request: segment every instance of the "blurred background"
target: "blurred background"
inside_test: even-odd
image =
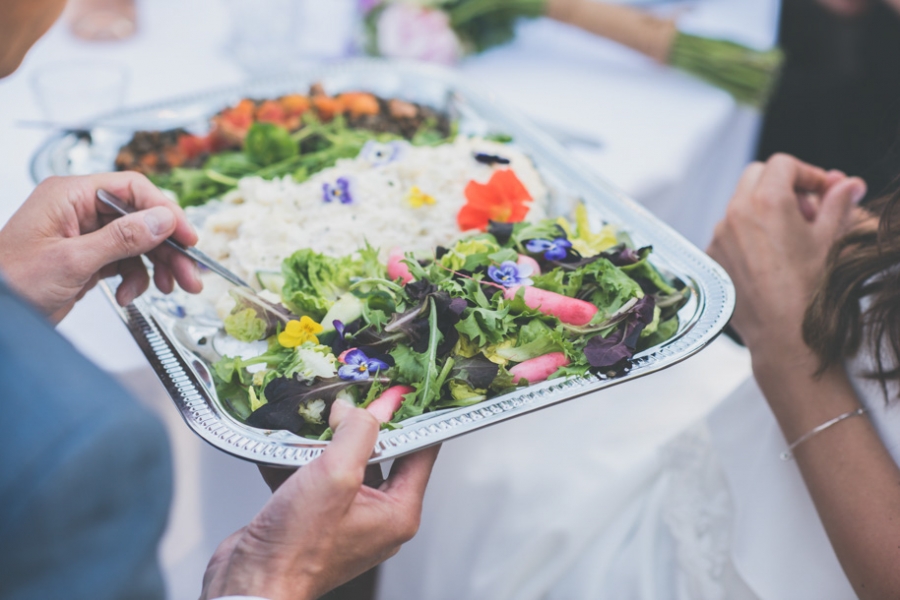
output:
[[[596,35],[544,18],[522,20],[510,42],[462,59],[452,67],[480,90],[526,115],[569,150],[574,158],[637,200],[701,248],[705,247],[742,171],[750,161],[785,151],[818,165],[867,178],[871,197],[891,184],[900,162],[895,140],[900,124],[900,19],[896,0],[641,0],[629,4],[676,19],[681,30],[703,36],[729,39],[762,51],[779,45],[786,56],[779,84],[765,110],[748,107],[723,90]],[[531,527],[573,528],[559,519],[560,499],[604,500],[669,438],[703,415],[750,374],[748,356],[738,345],[722,338],[707,351],[659,376],[575,402],[446,444],[427,497],[421,535],[379,571],[333,594],[332,598],[471,598],[472,577],[501,582],[517,576],[511,553]],[[340,0],[71,0],[63,19],[34,48],[19,71],[0,83],[0,219],[5,221],[32,190],[29,159],[53,128],[85,125],[98,113],[190,94],[359,54],[364,47],[362,12],[371,2]],[[217,543],[256,514],[269,495],[255,468],[207,447],[186,428],[137,347],[102,296],[95,291],[59,327],[89,358],[124,381],[168,423],[176,460],[175,505],[161,553],[171,598],[196,598],[205,565]],[[533,442],[548,430],[566,434],[537,445]]]

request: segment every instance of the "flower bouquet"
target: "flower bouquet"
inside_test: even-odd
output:
[[[362,0],[361,8],[365,15],[366,33],[365,50],[372,55],[422,60],[452,65],[465,55],[478,52],[513,39],[516,22],[521,18],[544,16],[573,25],[627,46],[658,61],[689,73],[728,92],[738,101],[758,108],[765,105],[777,80],[783,58],[781,50],[758,51],[730,41],[696,36],[679,31],[674,21],[662,18],[628,7],[590,0]]]

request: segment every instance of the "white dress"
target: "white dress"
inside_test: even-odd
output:
[[[634,496],[632,505],[544,595],[547,600],[591,599],[664,600],[836,600],[856,597],[827,538],[795,461],[783,462],[779,456],[786,448],[786,442],[756,382],[750,378],[700,425],[693,427],[662,450],[658,475]],[[866,356],[848,365],[854,387],[894,460],[900,459],[900,405],[887,403],[879,384],[860,375],[873,365]]]
[[[705,364],[706,378],[687,362],[680,379],[652,378],[609,390],[602,400],[569,403],[536,418],[528,418],[449,444],[438,462],[426,499],[422,531],[382,572],[379,600],[747,600],[838,600],[855,596],[836,558],[795,463],[779,460],[787,445],[775,419],[753,379],[747,380],[702,420],[659,450],[643,454],[632,440],[645,435],[659,403],[642,404],[648,394],[660,394],[660,382],[667,381],[673,407],[689,399],[683,393],[708,394],[705,384],[721,379],[723,364]],[[900,459],[900,402],[886,404],[878,384],[855,375],[852,382],[895,461]],[[533,444],[546,429],[547,420],[569,435]],[[852,375],[869,366],[865,358],[848,366]],[[729,349],[720,342],[703,361]],[[536,448],[544,448],[553,459],[544,459]],[[615,419],[631,407],[630,418]],[[611,406],[612,393],[622,395]]]

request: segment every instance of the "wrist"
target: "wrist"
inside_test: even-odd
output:
[[[793,333],[787,334],[784,329],[780,331],[758,332],[756,336],[742,338],[751,355],[753,371],[756,376],[772,373],[794,372],[799,371],[812,376],[818,371],[820,363],[818,356],[806,345],[799,330]]]
[[[752,356],[754,376],[780,426],[788,442],[794,441],[812,429],[840,415],[856,409],[861,406],[852,388],[843,365],[834,365],[821,371],[818,357],[808,348],[804,351],[796,351],[778,356]]]
[[[280,568],[278,559],[266,560],[243,548],[240,540],[233,549],[225,549],[228,555],[224,557],[214,555],[207,570],[201,600],[213,600],[224,597],[237,596],[261,597],[267,600],[313,600],[318,597],[310,580],[299,572],[288,572]]]

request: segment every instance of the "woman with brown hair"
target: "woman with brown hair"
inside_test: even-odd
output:
[[[866,192],[864,181],[814,167],[788,156],[780,155],[747,168],[708,252],[731,274],[738,294],[732,325],[750,349],[754,376],[704,420],[666,447],[653,474],[637,484],[615,516],[596,514],[597,523],[610,523],[588,539],[560,539],[553,552],[576,556],[540,590],[520,588],[509,597],[553,599],[747,599],[822,600],[852,598],[892,598],[900,596],[900,412],[897,405],[900,353],[900,233],[895,226],[900,195],[863,210],[857,204]]]

